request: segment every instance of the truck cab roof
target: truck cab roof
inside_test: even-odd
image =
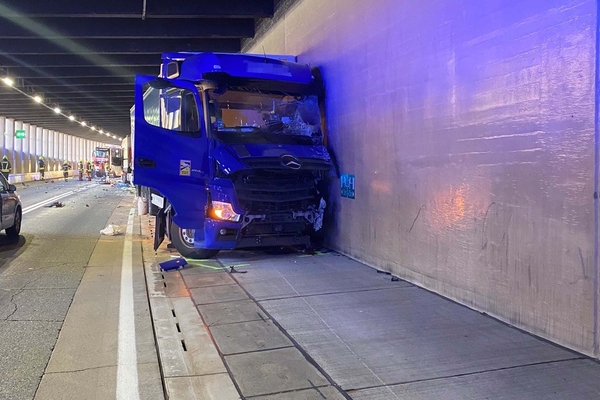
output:
[[[276,80],[299,84],[313,84],[315,79],[308,65],[295,62],[295,56],[271,55],[257,55],[203,52],[204,53],[193,53],[181,52],[179,53],[163,53],[162,58],[160,77],[165,78],[176,78],[195,82],[205,79],[210,79],[219,74],[245,79]]]

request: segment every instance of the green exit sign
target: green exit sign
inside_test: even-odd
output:
[[[24,139],[26,137],[25,132],[25,130],[16,130],[15,133],[15,137],[18,139]]]

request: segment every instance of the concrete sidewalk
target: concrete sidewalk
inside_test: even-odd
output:
[[[162,295],[192,301],[202,317],[202,323],[195,326],[204,346],[208,346],[217,367],[213,372],[186,372],[198,378],[195,384],[202,395],[193,394],[190,379],[176,390],[178,399],[349,399],[373,400],[388,399],[531,399],[535,398],[576,399],[600,398],[600,364],[581,355],[544,341],[401,280],[396,279],[334,252],[276,255],[259,252],[221,252],[217,260],[192,261],[185,269],[161,273],[156,269],[154,286],[167,288]],[[157,262],[177,256],[176,252],[162,246],[157,257]],[[208,376],[219,376],[219,383],[211,382],[210,391],[203,387]]]

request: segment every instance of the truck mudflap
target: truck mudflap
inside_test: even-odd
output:
[[[165,211],[162,207],[158,212],[155,218],[155,223],[154,246],[155,252],[164,240],[165,235],[166,231],[166,216]]]

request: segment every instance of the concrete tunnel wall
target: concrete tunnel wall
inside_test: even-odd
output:
[[[341,172],[356,175],[356,200],[340,198],[339,181],[335,182],[332,208],[335,221],[328,238],[333,248],[526,330],[597,358],[598,282],[595,230],[595,119],[597,2],[592,0],[498,1],[464,0],[455,3],[441,0],[285,0],[273,21],[264,23],[255,39],[245,44],[244,52],[299,55],[299,61],[322,67],[327,93],[326,105],[329,142],[338,159]]]
[[[11,183],[40,180],[37,164],[38,156],[44,156],[46,166],[45,177],[62,177],[62,165],[65,159],[72,164],[71,176],[76,170],[76,163],[81,159],[86,160],[91,159],[93,150],[97,147],[107,147],[103,143],[82,138],[34,125],[29,123],[0,116],[0,144],[1,156],[7,156],[12,165],[12,172],[9,179]],[[26,135],[25,139],[16,139],[15,130],[24,130]]]

